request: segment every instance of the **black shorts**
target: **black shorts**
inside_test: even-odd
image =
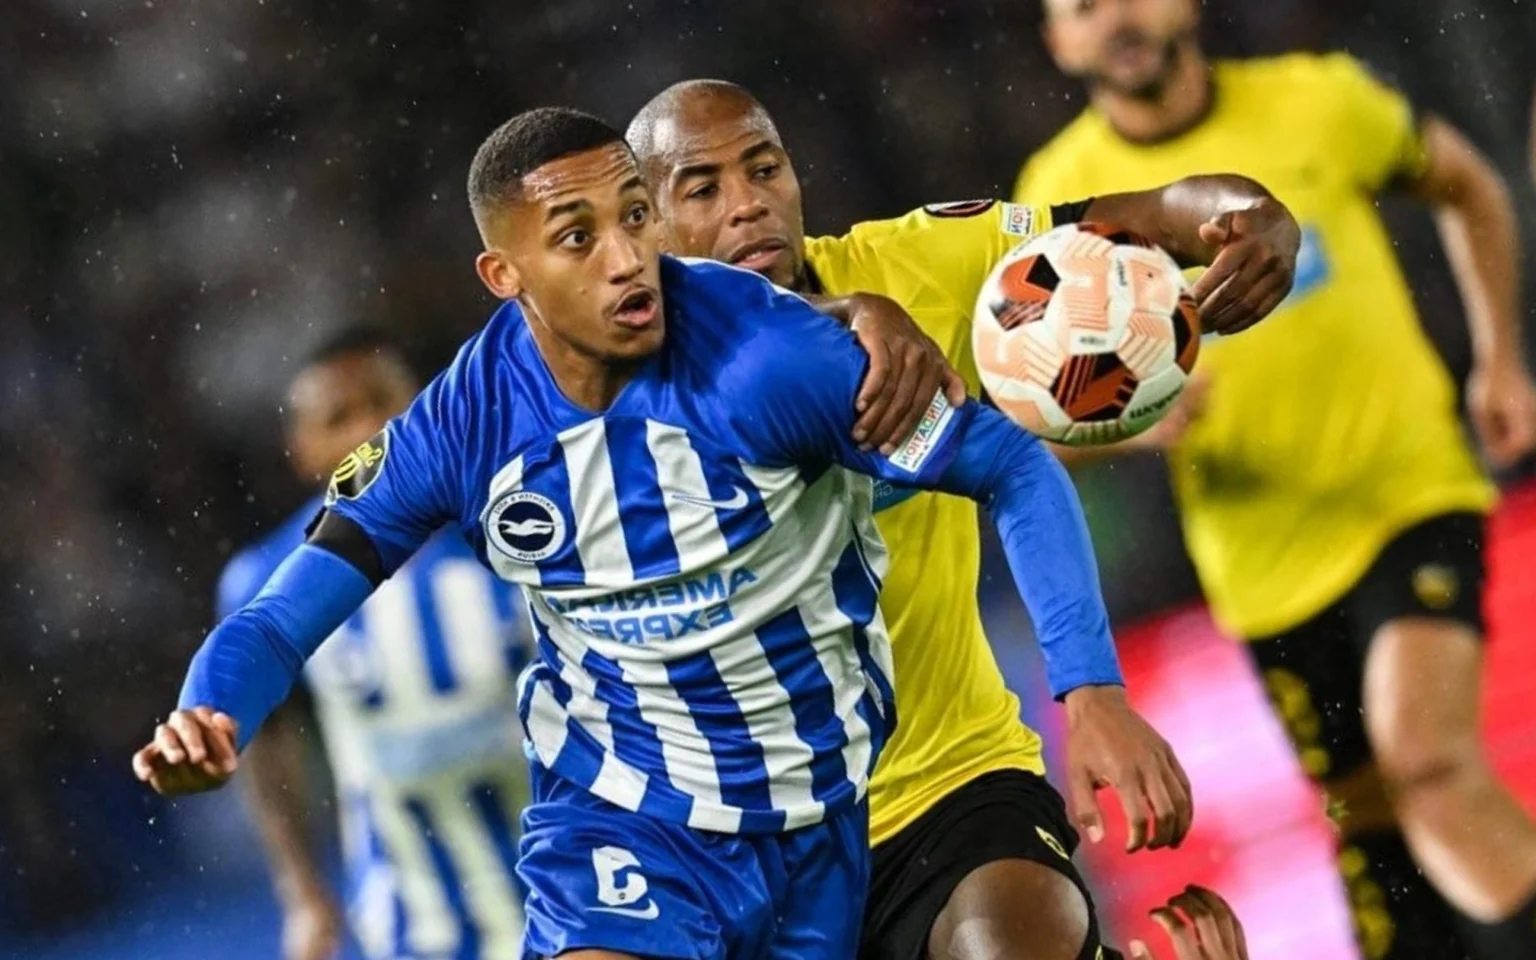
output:
[[[860,950],[860,960],[924,960],[931,929],[956,887],[974,870],[999,860],[1018,859],[1043,864],[1063,874],[1079,888],[1088,904],[1091,929],[1081,957],[1094,958],[1101,944],[1090,893],[1070,858],[1079,838],[1069,819],[1063,798],[1043,777],[1023,771],[1005,770],[983,775],[952,792],[893,837],[874,848],[871,883]]]
[[[1408,529],[1386,545],[1366,573],[1343,598],[1312,619],[1280,635],[1252,640],[1247,646],[1262,675],[1267,692],[1310,777],[1326,780],[1349,774],[1368,762],[1371,752],[1362,716],[1364,665],[1371,640],[1383,624],[1404,617],[1445,618],[1465,625],[1482,636],[1481,602],[1485,577],[1483,557],[1485,519],[1481,514],[1453,513],[1432,518]]]

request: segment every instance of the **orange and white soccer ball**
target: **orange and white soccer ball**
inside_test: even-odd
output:
[[[1173,406],[1196,362],[1200,340],[1199,314],[1178,265],[1167,253],[1136,234],[1098,224],[1083,223],[1061,226],[1016,247],[993,270],[980,292],[973,319],[973,347],[981,381],[997,407],[1022,427],[1043,438],[1070,445],[1106,444],[1131,437],[1153,426]]]

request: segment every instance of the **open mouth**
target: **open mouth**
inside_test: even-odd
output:
[[[771,267],[779,258],[787,248],[787,242],[778,238],[766,238],[761,240],[755,241],[738,248],[730,255],[729,262],[737,266],[754,271],[761,272]]]
[[[616,305],[613,312],[613,319],[621,325],[634,329],[639,329],[650,325],[657,318],[659,301],[656,292],[650,289],[636,289],[625,295]]]

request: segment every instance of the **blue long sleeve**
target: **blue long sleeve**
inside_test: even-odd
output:
[[[989,508],[1002,541],[1017,588],[1032,619],[1045,662],[1049,685],[1056,699],[1081,686],[1123,683],[1098,576],[1097,567],[1080,502],[1064,468],[1041,442],[1020,430],[992,409],[976,405],[954,458],[938,481],[939,489],[971,498]]]
[[[743,443],[769,464],[838,464],[864,474],[907,487],[938,490],[965,496],[990,508],[1019,591],[1031,616],[1045,658],[1051,690],[1058,698],[1079,686],[1122,683],[1091,544],[1076,493],[1061,466],[1040,441],[1009,422],[1003,415],[972,400],[956,410],[940,393],[934,397],[914,433],[890,456],[860,449],[851,439],[855,413],[854,402],[869,359],[846,331],[799,300],[755,280],[774,318],[763,326],[774,333],[753,343],[753,387],[729,413]]]
[[[271,712],[287,698],[308,657],[368,598],[375,586],[351,564],[321,547],[303,544],[284,560],[257,595],[214,628],[192,661],[180,695],[180,709],[207,706],[229,714],[238,724],[239,748],[243,749]]]

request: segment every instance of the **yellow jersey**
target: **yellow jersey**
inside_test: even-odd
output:
[[[1025,164],[1015,191],[1017,198],[1084,196],[1146,188],[1193,174],[1231,171],[1262,182],[1293,211],[1304,232],[1293,291],[1273,316],[1247,332],[1202,346],[1200,367],[1213,378],[1205,412],[1169,455],[1186,541],[1214,613],[1223,626],[1248,639],[1282,632],[1305,621],[1345,594],[1394,535],[1420,521],[1444,512],[1488,510],[1495,494],[1473,457],[1458,418],[1456,388],[1421,327],[1374,199],[1391,181],[1411,182],[1423,173],[1428,159],[1409,104],[1346,55],[1297,55],[1213,64],[1213,105],[1207,118],[1176,138],[1153,144],[1135,144],[1118,136],[1101,113],[1089,108]]]
[[[952,791],[980,775],[1007,768],[1044,773],[1039,736],[1019,721],[1019,702],[1007,689],[982,627],[978,602],[980,547],[976,504],[960,497],[900,489],[881,483],[876,486],[876,522],[890,550],[890,565],[880,601],[891,640],[899,723],[876,768],[869,789],[872,845],[889,839]],[[995,262],[1018,243],[1050,228],[1050,210],[981,201],[930,206],[896,219],[859,224],[844,236],[807,239],[806,258],[821,291],[835,296],[868,291],[899,301],[940,348],[974,393],[980,389],[969,337],[972,313],[980,288]]]

